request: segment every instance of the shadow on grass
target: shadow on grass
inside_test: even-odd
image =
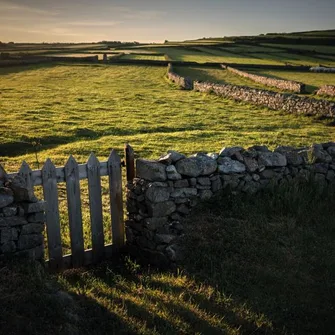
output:
[[[335,220],[333,214],[335,202],[334,189],[322,192],[313,187],[295,186],[250,197],[246,196],[223,196],[199,208],[187,222],[184,250],[186,257],[183,267],[187,273],[195,277],[199,283],[206,283],[232,297],[240,304],[245,304],[256,313],[264,314],[272,323],[274,333],[303,334],[332,334],[335,321],[334,311],[335,291],[335,265],[334,261],[335,247]]]

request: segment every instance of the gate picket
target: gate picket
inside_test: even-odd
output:
[[[119,248],[124,246],[125,242],[124,222],[123,215],[123,209],[122,186],[122,181],[121,160],[117,152],[113,149],[109,157],[108,162],[109,181],[110,193],[111,214],[112,218],[112,240],[115,247]]]
[[[79,173],[78,164],[75,160],[73,156],[71,155],[66,164],[64,169],[65,173],[65,177],[67,194],[68,211],[70,231],[71,246],[72,256],[72,263],[73,267],[81,267],[84,263],[84,246],[83,231],[82,222],[81,199],[80,194]]]
[[[87,163],[88,187],[89,194],[90,216],[91,221],[92,243],[93,261],[96,262],[100,261],[104,255],[104,242],[103,221],[102,204],[102,200],[100,168],[100,162],[92,152]]]
[[[56,169],[54,165],[48,158],[41,171],[42,173],[42,182],[44,198],[47,204],[46,209],[46,223],[47,233],[48,249],[50,268],[53,270],[61,270],[63,262],[61,237],[60,222],[59,210],[58,193],[57,182]]]

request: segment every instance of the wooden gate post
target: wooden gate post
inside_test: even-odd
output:
[[[132,147],[127,143],[126,142],[124,150],[125,154],[126,168],[127,182],[128,182],[132,181],[135,177],[135,170],[134,155],[134,151]]]

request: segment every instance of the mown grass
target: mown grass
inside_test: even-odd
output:
[[[124,56],[123,55],[122,59],[129,59],[146,60],[165,60],[165,57],[161,55],[157,55],[135,54],[128,54]]]
[[[193,67],[175,67],[175,71],[182,76],[189,77],[195,80],[202,81],[206,81],[218,83],[229,84],[241,86],[245,86],[257,88],[262,89],[268,89],[266,90],[272,89],[267,86],[260,84],[246,78],[239,76],[221,68],[215,68]],[[278,88],[277,91],[281,91]]]
[[[335,223],[333,212],[335,203],[334,190],[321,190],[314,187],[295,185],[261,193],[255,196],[223,194],[207,203],[197,207],[185,223],[186,232],[182,247],[185,258],[179,265],[177,272],[166,272],[142,266],[127,257],[122,257],[94,268],[71,270],[56,276],[44,275],[37,266],[20,267],[16,264],[0,267],[0,326],[3,333],[24,334],[141,334],[332,334],[334,321],[334,305],[335,265],[333,256],[335,252]]]
[[[71,153],[79,163],[85,163],[90,153],[95,152],[101,161],[106,161],[113,147],[123,156],[123,144],[129,142],[135,148],[136,157],[157,158],[169,149],[175,149],[189,155],[197,151],[219,151],[223,146],[265,144],[273,148],[278,145],[290,145],[301,146],[335,139],[335,129],[328,126],[326,121],[300,116],[290,115],[224,99],[215,95],[184,91],[169,83],[165,77],[166,69],[158,67],[145,67],[109,65],[55,65],[5,69],[1,69],[0,96],[0,107],[3,115],[0,139],[1,162],[8,172],[16,172],[24,159],[34,169],[41,169],[46,158],[51,158],[56,166],[64,166]],[[59,185],[63,252],[67,254],[70,250],[70,244],[65,185]],[[81,184],[82,190],[82,205],[85,248],[91,247],[90,219],[87,196],[87,185],[84,180]],[[106,244],[111,241],[111,235],[108,192],[108,184],[106,179],[103,183],[104,228]],[[41,191],[37,195],[42,196]]]
[[[0,139],[0,149],[2,160],[8,171],[14,171],[24,159],[36,169],[35,148],[40,163],[50,156],[57,165],[63,165],[71,152],[81,163],[86,160],[91,151],[95,151],[100,158],[106,159],[112,147],[121,152],[126,141],[133,145],[138,156],[150,158],[157,157],[168,149],[174,148],[188,154],[198,150],[219,151],[223,145],[241,145],[245,146],[262,143],[274,147],[280,144],[294,145],[298,146],[334,139],[335,129],[327,126],[327,122],[296,115],[291,115],[225,99],[214,95],[183,91],[170,84],[165,77],[167,69],[159,67],[104,65],[57,65],[53,66],[35,66],[20,68],[0,69],[1,76],[0,89],[0,106],[3,118]]]
[[[302,51],[306,50],[308,51],[312,51],[317,53],[319,52],[328,54],[333,55],[335,54],[335,48],[334,46],[314,45],[291,44],[269,44],[264,43],[260,44],[263,46],[270,47],[275,47],[285,49],[292,49]]]
[[[326,85],[333,85],[335,82],[335,73],[323,73],[301,72],[288,71],[272,70],[249,70],[251,72],[266,76],[282,79],[292,80],[304,83],[306,86],[306,90],[308,93],[312,93],[316,90],[321,86]]]

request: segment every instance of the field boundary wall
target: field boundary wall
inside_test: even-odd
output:
[[[183,240],[185,219],[199,202],[208,200],[223,190],[236,194],[240,192],[254,194],[262,190],[297,183],[315,182],[321,189],[335,184],[335,143],[322,143],[303,148],[296,148],[284,146],[279,147],[273,151],[264,146],[254,146],[247,149],[240,147],[230,147],[224,148],[218,153],[198,153],[188,157],[175,151],[170,151],[165,155],[156,160],[136,159],[136,177],[127,183],[127,203],[128,219],[126,223],[126,229],[127,243],[131,252],[146,261],[161,266],[173,266],[183,258],[181,245]]]

